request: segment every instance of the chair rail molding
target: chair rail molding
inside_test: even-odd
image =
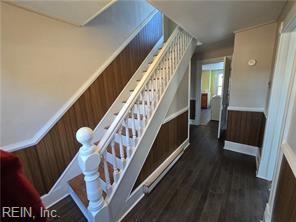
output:
[[[254,112],[264,112],[265,114],[265,108],[263,107],[244,107],[232,106],[228,106],[228,110],[235,111],[239,111]]]
[[[173,113],[169,116],[167,116],[163,123],[164,124],[170,121],[180,115],[187,111],[189,109],[188,105],[187,107],[185,107],[181,109],[174,113]]]
[[[99,67],[97,71],[92,74],[91,76],[76,92],[53,116],[45,123],[43,127],[39,129],[35,135],[31,138],[15,143],[7,145],[0,147],[5,151],[12,152],[36,145],[62,117],[67,111],[78,99],[90,86],[100,75],[111,63],[124,49],[135,37],[142,29],[153,17],[158,11],[156,8],[130,35],[114,53],[107,59],[103,65]]]

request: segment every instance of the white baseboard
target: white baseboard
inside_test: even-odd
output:
[[[263,222],[271,222],[271,213],[269,204],[267,203],[265,208]]]
[[[143,191],[146,193],[150,193],[161,180],[174,165],[177,161],[182,155],[184,151],[189,145],[189,139],[187,138],[168,158],[143,182]]]
[[[259,153],[259,148],[255,146],[248,145],[234,142],[225,140],[225,142],[224,149],[248,155],[252,156],[257,157],[258,153]]]
[[[227,150],[239,153],[245,154],[250,156],[254,156],[256,160],[256,167],[258,171],[260,160],[260,154],[259,147],[243,144],[230,141],[225,140],[225,142],[224,149]]]
[[[59,188],[58,188],[52,192],[49,193],[42,196],[41,199],[44,205],[47,209],[54,205],[69,195],[69,194],[68,190],[67,185],[65,185]]]

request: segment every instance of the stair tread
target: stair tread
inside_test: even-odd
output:
[[[133,113],[129,113],[129,118],[132,118],[132,115],[134,115],[134,119],[138,119],[138,115],[135,113],[131,114]],[[140,120],[143,120],[144,116],[143,114],[140,114]],[[114,113],[114,115],[116,116],[120,113],[118,112]]]
[[[139,101],[138,104],[141,105],[143,104],[143,101]],[[144,101],[145,105],[148,105],[148,102],[146,101]],[[150,102],[150,106],[152,104],[151,100]],[[124,103],[126,103],[126,101],[121,102]]]
[[[156,77],[158,78],[153,78],[153,80],[155,80],[158,79],[156,80],[163,79],[165,78],[161,77]],[[140,80],[142,79],[139,79],[135,81],[139,82],[142,81]]]

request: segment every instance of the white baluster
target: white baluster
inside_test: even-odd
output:
[[[154,75],[155,83],[155,107],[158,101],[158,95],[159,97],[158,92],[158,84],[157,75],[157,71]]]
[[[160,83],[161,87],[161,96],[162,94],[163,93],[165,88],[164,83],[164,71],[165,71],[164,67],[165,69],[164,62],[161,63],[160,75],[161,77],[160,76],[160,81],[161,85]]]
[[[125,133],[127,148],[127,157],[130,158],[132,154],[132,150],[133,152],[130,140],[129,130],[127,126],[128,126],[128,117],[126,117],[125,122]]]
[[[145,104],[148,99],[150,96],[150,91],[148,90],[146,90],[146,85],[144,88],[144,91],[141,92],[141,98],[143,102],[142,104],[143,112],[143,129],[146,125],[147,112]],[[138,103],[138,108],[137,110],[139,123],[141,122],[140,119],[141,121],[140,111],[140,107]],[[142,134],[142,128],[141,130],[142,124],[139,124],[139,127],[141,131],[140,133]],[[147,96],[145,96],[145,92],[147,92]],[[149,104],[148,101],[147,103]]]
[[[163,88],[162,85],[162,62],[160,62],[159,65],[159,99],[161,97]]]
[[[166,78],[165,76],[166,86],[169,80],[169,54],[167,51],[166,56],[166,76],[165,74]]]
[[[123,128],[122,125],[119,131],[120,137],[119,145],[120,151],[120,156],[123,166],[124,167],[126,163],[126,159],[125,158],[123,145],[122,132]]]
[[[132,123],[132,134],[133,142],[133,146],[136,147],[137,142],[136,127],[135,120],[134,116],[135,106],[133,106],[130,111],[131,115]]]
[[[183,54],[185,52],[187,44],[186,45],[186,41],[184,33],[182,33],[183,45]]]
[[[142,105],[143,103],[145,108],[145,103],[144,105],[145,100],[142,96],[142,92],[143,93],[142,91],[140,95],[141,99],[137,99],[136,102],[136,108],[137,106],[136,112],[138,123],[137,129],[138,129],[139,134],[140,136],[142,132],[141,128],[142,130],[142,125],[140,108],[141,106],[139,102],[140,101],[142,100],[143,101]],[[145,87],[143,90],[145,91]],[[144,109],[143,112],[144,114]],[[145,123],[144,124],[145,126]]]
[[[107,195],[110,195],[112,191],[112,187],[110,177],[108,166],[107,159],[107,151],[105,150],[103,154],[103,166],[104,170],[105,178],[106,187]]]
[[[177,49],[177,59],[179,62],[180,58],[180,44],[178,43],[180,43],[179,39],[180,37],[180,33],[178,33],[178,35],[176,39]]]
[[[112,154],[113,158],[113,177],[115,182],[117,182],[119,178],[119,173],[118,169],[117,160],[115,149],[115,142],[116,141],[112,140],[111,145]]]
[[[172,45],[170,48],[170,70],[169,81],[171,78],[172,74],[174,70],[174,69],[173,65],[174,67],[173,63],[174,63],[173,59],[174,61],[173,56]]]
[[[181,31],[180,38],[180,47],[181,55],[183,55],[184,42],[183,41],[183,34]]]
[[[151,89],[152,95],[152,110],[156,109],[155,108],[156,101],[157,97],[156,92],[156,84],[155,73],[153,73],[152,76],[152,85]]]
[[[151,93],[149,92],[147,99],[147,110],[148,108],[147,113],[147,119],[149,119],[152,113],[151,106],[150,98],[151,98],[150,96],[152,95],[152,91]],[[149,87],[151,79],[150,81],[149,79],[148,87],[146,84],[145,88],[148,92],[149,91]],[[143,102],[143,107],[145,107],[145,105]]]
[[[78,162],[81,170],[84,176],[84,179],[86,184],[86,188],[87,198],[89,202],[88,208],[90,212],[96,213],[104,204],[104,200],[102,194],[102,189],[101,184],[99,178],[99,173],[98,169],[100,162],[100,155],[96,152],[97,146],[92,143],[93,136],[93,132],[90,128],[84,127],[78,130],[76,134],[76,138],[78,142],[82,144],[82,146],[79,150],[78,158]]]
[[[173,68],[175,71],[176,58],[175,54],[176,56],[175,44],[175,40],[172,45],[173,51]],[[172,72],[172,74],[173,74],[173,73]]]

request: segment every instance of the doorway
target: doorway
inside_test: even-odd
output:
[[[225,134],[226,127],[227,109],[229,102],[229,90],[230,68],[230,59],[226,57],[221,58],[213,59],[201,62],[199,71],[200,73],[196,75],[197,77],[195,84],[196,84],[196,89],[197,98],[200,98],[200,103],[196,103],[197,114],[199,112],[199,121],[196,125],[207,125],[211,121],[218,122],[218,133],[217,137],[222,138]]]
[[[214,121],[219,121],[220,109],[221,102],[222,96],[222,92],[224,73],[224,63],[222,60],[221,62],[205,64],[202,65],[201,82],[201,107],[200,105],[201,112],[200,125],[207,125],[209,121],[213,120]]]

